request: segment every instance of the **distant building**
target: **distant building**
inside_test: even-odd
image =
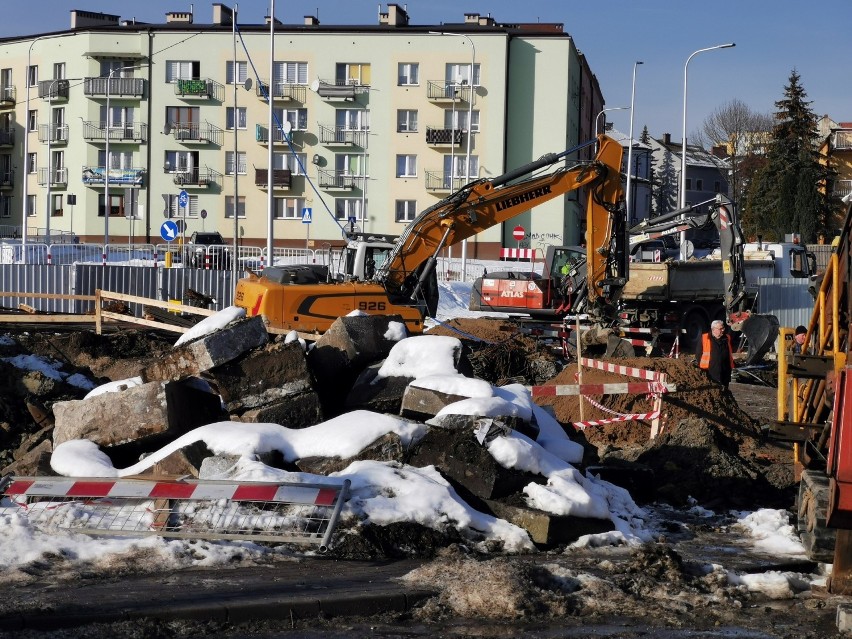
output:
[[[0,229],[21,229],[25,211],[29,236],[38,240],[74,234],[83,241],[103,242],[107,217],[111,242],[160,242],[159,230],[165,218],[186,219],[186,233],[204,229],[232,239],[237,225],[243,244],[263,246],[267,238],[269,188],[272,192],[273,240],[279,248],[341,241],[341,227],[391,234],[400,233],[415,216],[470,180],[495,177],[550,152],[561,152],[593,138],[595,116],[604,106],[596,76],[561,23],[504,23],[477,13],[464,14],[464,22],[414,26],[403,6],[389,3],[374,25],[326,25],[309,15],[302,24],[275,24],[274,62],[269,69],[269,24],[241,24],[235,62],[231,9],[214,2],[211,22],[199,23],[195,12],[169,12],[164,23],[143,23],[108,14],[73,10],[70,30],[0,39]],[[578,244],[584,235],[585,201],[574,192],[470,239],[468,256],[491,258],[504,246],[517,247],[511,230],[520,223],[529,233],[523,245]],[[591,158],[589,146],[567,160]],[[312,209],[310,228],[302,222],[305,208]],[[272,99],[273,123],[271,132],[268,99]]]
[[[650,217],[652,191],[651,187],[652,147],[634,138],[632,155],[631,200],[630,206],[631,210],[627,212],[628,226],[632,226]],[[629,174],[627,165],[629,152],[628,134],[623,133],[615,129],[611,129],[606,132],[608,136],[620,142],[624,148],[622,171],[625,177]],[[625,178],[623,186],[626,194],[626,180]]]

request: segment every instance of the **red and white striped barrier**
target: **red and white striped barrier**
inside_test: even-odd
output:
[[[665,373],[654,371],[649,371],[642,369],[612,364],[611,363],[587,358],[580,358],[579,365],[605,371],[653,381],[665,381],[666,377]]]
[[[652,420],[658,419],[660,415],[660,411],[651,411],[653,412],[639,414],[623,415],[618,417],[599,420],[595,420],[575,422],[571,424],[577,429],[583,431],[587,427],[604,425],[613,423],[629,421]]]
[[[533,398],[539,397],[558,396],[632,394],[658,394],[675,391],[676,385],[665,382],[654,381],[652,382],[632,382],[597,384],[557,385],[535,386],[531,387],[531,393]]]
[[[5,490],[5,495],[22,497],[43,496],[48,497],[174,499],[203,500],[266,501],[329,506],[334,504],[340,491],[340,487],[332,486],[325,488],[314,485],[306,486],[275,484],[215,482],[150,481],[127,481],[103,479],[43,478],[23,478],[14,480]]]
[[[535,260],[535,249],[505,248],[501,248],[500,259],[520,259]]]

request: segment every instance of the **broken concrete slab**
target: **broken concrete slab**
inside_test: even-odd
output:
[[[345,411],[360,410],[367,410],[379,413],[400,414],[404,394],[408,385],[413,379],[406,377],[379,377],[378,372],[382,364],[377,363],[367,367],[359,374],[346,398]]]
[[[122,391],[103,393],[89,398],[55,403],[53,409],[56,424],[53,433],[53,445],[57,446],[66,441],[77,439],[88,439],[104,447],[113,447],[166,434],[170,436],[179,436],[198,426],[218,421],[222,418],[221,401],[218,396],[198,387],[192,382],[168,382],[156,381],[128,388]]]
[[[323,421],[323,414],[318,395],[313,392],[295,394],[263,406],[245,411],[238,415],[232,415],[232,420],[249,423],[272,423],[294,429],[304,428]]]
[[[199,479],[217,480],[229,477],[229,474],[242,457],[240,455],[224,454],[205,457],[199,467],[199,471],[198,475]],[[282,468],[285,466],[282,454],[278,451],[271,451],[269,452],[251,456],[266,465],[275,468]]]
[[[596,519],[567,516],[555,515],[523,505],[517,505],[491,500],[486,500],[487,505],[495,516],[510,522],[522,528],[528,532],[532,541],[538,545],[547,547],[575,542],[581,536],[589,534],[597,534],[614,530],[614,525],[610,519]]]
[[[362,460],[385,461],[396,461],[404,464],[407,451],[399,436],[395,433],[387,433],[373,442],[356,455],[350,458],[345,459],[326,457],[308,457],[297,460],[296,465],[300,471],[314,474],[325,475],[341,471],[348,467],[352,462]]]
[[[50,461],[53,451],[53,446],[49,440],[42,440],[39,444],[23,453],[20,457],[16,456],[14,461],[0,471],[0,475],[5,475],[9,474],[17,476],[36,476],[53,475],[54,473],[50,465]]]
[[[143,370],[141,376],[144,382],[159,381],[175,381],[200,374],[238,358],[245,353],[266,344],[269,338],[262,317],[256,316],[235,322],[219,330],[188,343],[175,347],[174,351],[155,361]]]
[[[232,413],[241,413],[248,409],[257,408],[287,397],[313,390],[311,377],[308,369],[304,351],[298,342],[275,342],[251,351],[236,359],[210,370],[208,376],[216,387],[228,411]]]
[[[399,414],[404,417],[419,420],[425,420],[433,417],[444,408],[453,403],[466,399],[467,397],[422,387],[413,383],[408,385],[403,395]]]

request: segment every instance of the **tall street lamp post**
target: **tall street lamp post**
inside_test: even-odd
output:
[[[610,111],[621,110],[625,110],[631,108],[627,106],[621,106],[619,107],[615,107],[605,108],[598,113],[595,120],[595,139],[598,136],[600,128],[599,124],[601,116],[605,113]]]
[[[634,127],[634,111],[635,97],[636,75],[637,67],[644,63],[641,61],[636,61],[633,68],[630,113],[630,120],[628,144],[626,191],[626,215],[628,222],[628,226],[632,224],[633,220],[631,216],[631,205],[632,201],[631,188],[632,176],[634,172],[632,161]]]

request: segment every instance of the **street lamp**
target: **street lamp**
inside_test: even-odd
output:
[[[110,205],[109,196],[110,146],[110,126],[111,122],[110,103],[110,91],[111,81],[115,73],[129,70],[133,70],[139,67],[131,65],[112,69],[107,76],[106,91],[105,144],[104,190],[104,202],[105,206],[104,211],[104,234],[103,263],[106,264],[108,254]]]
[[[632,224],[631,211],[631,187],[632,175],[634,171],[632,165],[633,137],[634,113],[636,75],[637,67],[644,63],[641,61],[635,61],[633,69],[630,114],[630,121],[629,130],[627,166],[626,193],[626,217]]]
[[[624,106],[616,107],[605,108],[598,113],[595,119],[595,138],[597,138],[599,131],[599,124],[601,116],[605,113],[610,111],[630,109],[632,107]]]
[[[687,140],[686,136],[687,118],[687,71],[690,60],[695,56],[700,53],[714,50],[734,47],[736,43],[727,43],[697,50],[688,57],[684,66],[683,114],[682,127],[682,145],[679,208],[686,208],[686,160]],[[685,238],[685,231],[681,233],[681,245]]]

